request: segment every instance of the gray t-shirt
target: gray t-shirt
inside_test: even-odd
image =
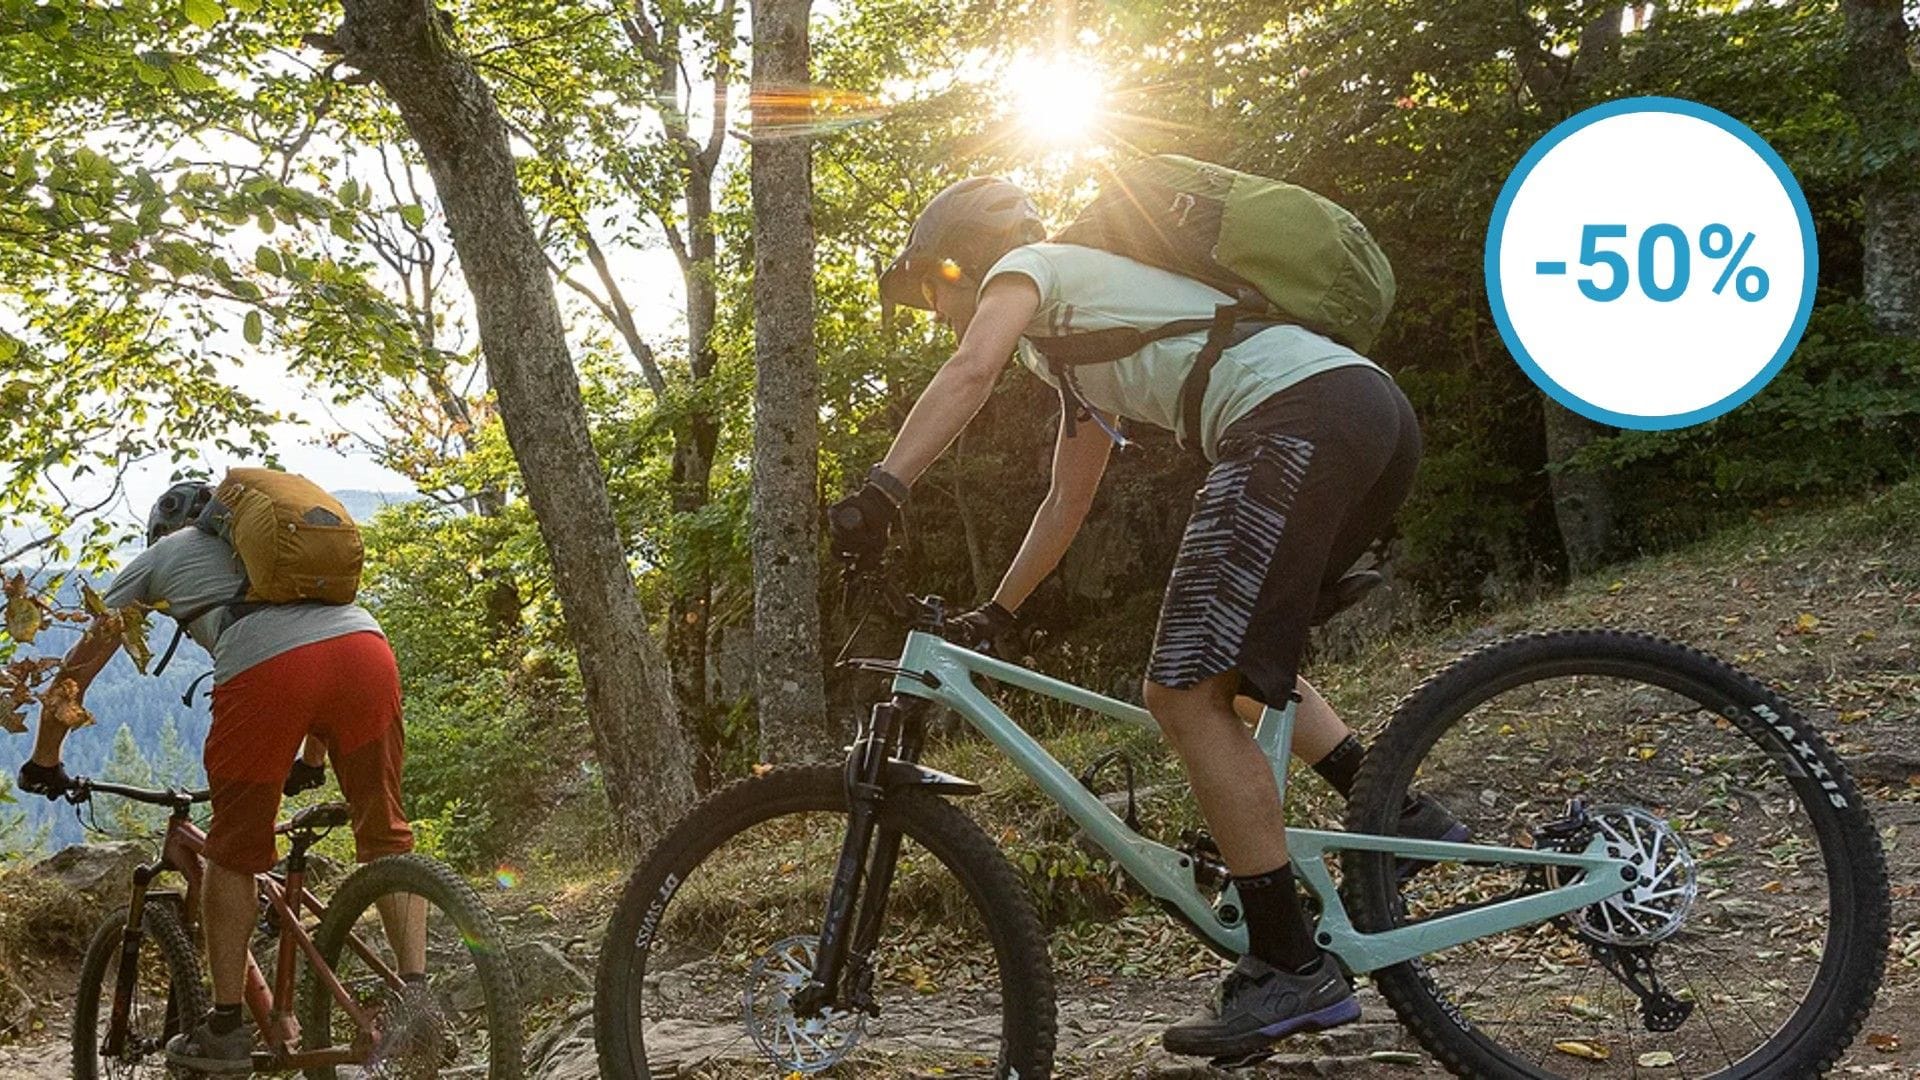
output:
[[[245,581],[244,567],[236,551],[223,540],[191,527],[178,530],[139,553],[115,576],[102,598],[109,607],[117,608],[139,603],[151,606],[165,602],[169,615],[184,615],[234,599]],[[381,630],[372,615],[358,605],[297,604],[265,607],[237,621],[226,607],[217,607],[193,620],[187,633],[214,657],[214,682],[218,684],[251,667],[297,647],[357,632]],[[171,619],[156,619],[151,632],[159,649],[172,633]]]

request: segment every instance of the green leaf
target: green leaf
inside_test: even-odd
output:
[[[248,344],[257,346],[262,342],[264,331],[263,324],[260,314],[257,310],[252,310],[246,314],[243,326],[243,336]]]
[[[186,17],[202,30],[210,30],[223,19],[225,12],[218,0],[182,0],[182,10]]]
[[[418,204],[409,204],[399,207],[399,213],[405,223],[412,228],[419,229],[424,226],[425,218],[424,208]]]
[[[256,249],[255,264],[260,270],[271,275],[280,275],[283,271],[283,263],[278,251],[266,245],[261,245]]]

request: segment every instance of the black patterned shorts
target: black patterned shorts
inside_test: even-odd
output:
[[[1233,670],[1241,675],[1241,691],[1265,702],[1283,702],[1292,691],[1320,590],[1344,573],[1387,528],[1410,489],[1421,448],[1418,424],[1406,399],[1389,377],[1373,368],[1352,365],[1315,375],[1277,394],[1230,427],[1220,442],[1220,458],[1197,493],[1162,607],[1147,679],[1162,686],[1181,689]]]

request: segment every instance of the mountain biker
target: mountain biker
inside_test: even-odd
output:
[[[1384,533],[1411,486],[1422,445],[1417,420],[1391,376],[1362,356],[1299,326],[1279,325],[1255,333],[1222,353],[1203,398],[1201,445],[1212,466],[1197,495],[1166,592],[1143,692],[1146,705],[1179,756],[1242,900],[1251,946],[1204,1009],[1167,1029],[1163,1042],[1171,1052],[1210,1056],[1253,1055],[1279,1037],[1351,1021],[1361,1012],[1335,960],[1319,949],[1295,888],[1275,778],[1235,705],[1248,716],[1301,694],[1292,750],[1346,797],[1365,752],[1357,737],[1297,671],[1318,595]],[[1057,380],[1028,339],[1132,325],[1144,331],[1178,319],[1205,318],[1233,299],[1195,280],[1095,248],[1045,242],[1042,221],[1025,191],[1005,180],[973,177],[944,189],[927,205],[879,285],[886,301],[933,311],[958,337],[957,349],[923,391],[884,459],[830,517],[836,552],[854,556],[882,551],[910,488],[983,406],[1010,355],[1058,389]],[[1065,408],[1053,453],[1051,487],[992,599],[952,621],[960,638],[989,642],[1014,625],[1014,613],[1057,564],[1083,522],[1108,462],[1115,417],[1177,429],[1180,387],[1206,335],[1204,331],[1152,343],[1119,362],[1076,369],[1079,396],[1094,423],[1074,424]],[[1403,835],[1463,840],[1468,832],[1431,798],[1416,795],[1402,812]]]
[[[121,569],[102,596],[110,614],[99,616],[65,657],[42,701],[33,755],[19,772],[19,788],[57,799],[70,788],[60,753],[71,720],[82,720],[86,688],[122,644],[120,610],[137,604],[192,615],[186,632],[213,656],[212,722],[203,752],[213,811],[206,835],[203,918],[213,989],[213,1013],[167,1044],[169,1062],[203,1072],[251,1072],[252,1038],[241,1013],[248,943],[258,915],[253,877],[276,863],[274,826],[281,799],[323,782],[322,757],[329,758],[350,808],[358,861],[411,851],[414,839],[399,800],[404,744],[399,680],[393,653],[373,616],[358,605],[268,605],[237,620],[222,603],[241,590],[246,574],[238,554],[224,539],[192,526],[213,496],[209,485],[192,481],[174,484],[154,504],[147,519],[147,547]],[[425,980],[425,901],[397,896],[381,899],[380,911],[403,976],[414,986]]]

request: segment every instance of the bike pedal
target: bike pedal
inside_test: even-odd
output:
[[[1249,1054],[1217,1057],[1210,1060],[1209,1064],[1214,1068],[1232,1070],[1253,1067],[1276,1055],[1274,1050],[1261,1050]]]

